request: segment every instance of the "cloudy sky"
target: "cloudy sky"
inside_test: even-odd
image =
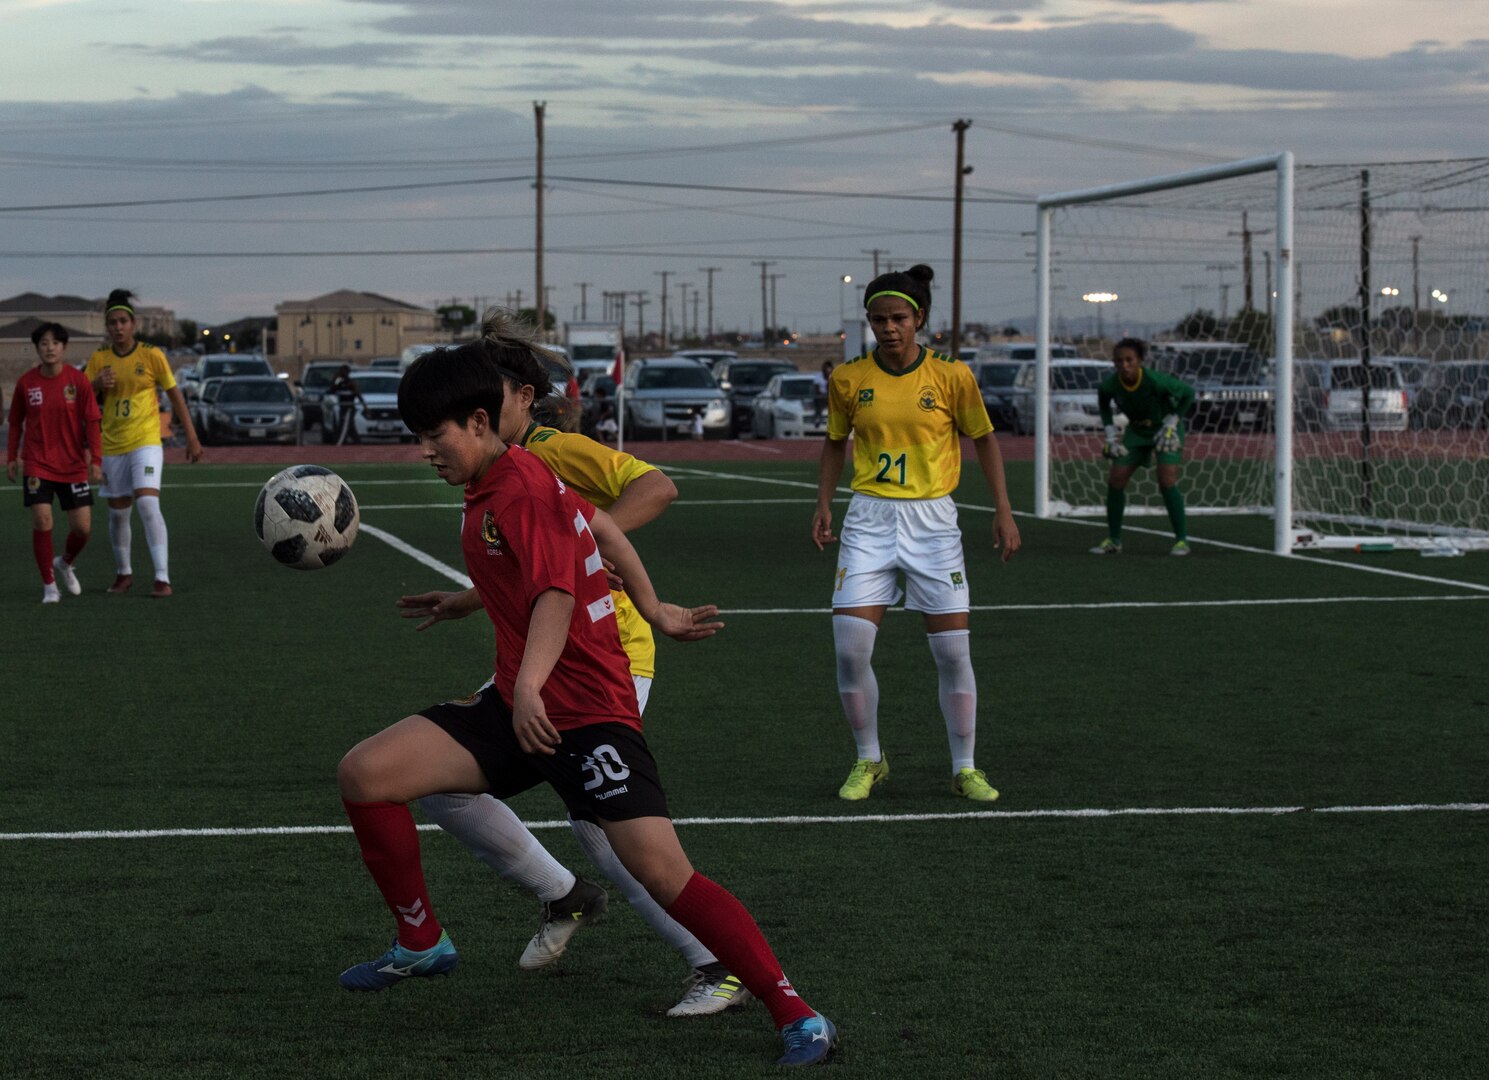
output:
[[[583,282],[592,319],[602,292],[648,292],[641,318],[654,328],[665,270],[672,322],[714,271],[715,325],[759,329],[761,261],[772,263],[778,320],[804,330],[836,326],[846,273],[866,281],[877,248],[882,265],[927,261],[938,269],[940,317],[949,312],[954,119],[968,118],[963,310],[968,319],[1023,320],[1032,309],[1030,197],[1288,150],[1302,163],[1398,162],[1483,155],[1489,103],[1489,13],[1463,0],[578,0],[526,4],[467,0],[0,0],[7,63],[0,69],[0,296],[29,290],[100,295],[118,284],[203,322],[271,312],[275,304],[350,286],[421,302],[533,296],[534,100],[546,101],[546,277],[560,318],[577,316]],[[1227,271],[1196,272],[1184,301],[1218,308]],[[1141,316],[1171,315],[1157,299]]]

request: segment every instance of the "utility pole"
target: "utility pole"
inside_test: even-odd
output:
[[[1272,274],[1272,254],[1270,250],[1263,251],[1265,263],[1265,310],[1267,317],[1271,318],[1273,309],[1272,302],[1273,297]]]
[[[1420,242],[1422,238],[1420,235],[1414,235],[1410,238],[1412,243],[1412,295],[1413,321],[1415,324],[1415,316],[1420,307]]]
[[[861,253],[866,254],[871,254],[873,259],[873,277],[879,277],[879,261],[880,255],[887,255],[890,253],[885,249],[876,249],[861,249]]]
[[[1233,264],[1209,264],[1204,269],[1217,272],[1217,281],[1219,292],[1220,310],[1220,318],[1223,322],[1228,316],[1228,294],[1229,284],[1224,281],[1224,273],[1228,270],[1233,268]]]
[[[1241,231],[1228,231],[1227,236],[1239,236],[1242,241],[1242,258],[1243,280],[1245,298],[1244,305],[1246,310],[1254,309],[1253,270],[1253,254],[1252,241],[1254,237],[1263,236],[1273,233],[1272,229],[1250,231],[1248,223],[1248,212],[1243,210]],[[1270,286],[1267,291],[1267,306],[1270,311]],[[1266,255],[1270,261],[1270,251]]]
[[[699,323],[699,312],[700,296],[698,290],[694,289],[693,296],[693,338],[698,339]]]
[[[685,339],[689,336],[688,331],[688,307],[687,296],[688,290],[692,287],[690,282],[678,282],[678,287],[680,295],[679,307],[681,312],[679,320],[680,330],[679,339]]]
[[[661,301],[661,346],[664,352],[668,350],[669,329],[667,309],[668,305],[668,277],[675,272],[669,270],[654,272],[654,274],[661,277],[662,281],[660,293]]]
[[[771,327],[778,335],[781,329],[778,319],[778,311],[776,303],[776,284],[777,280],[786,276],[783,272],[769,275],[770,285],[770,317]]]
[[[644,344],[644,308],[651,302],[647,299],[648,293],[644,290],[631,294],[635,297],[631,302],[635,305],[637,313],[637,336],[638,348]]]
[[[971,166],[964,165],[964,139],[966,130],[973,122],[968,119],[959,119],[951,126],[956,138],[956,162],[954,216],[952,303],[952,320],[950,344],[952,359],[959,357],[961,317],[962,232],[964,177],[973,171]]]
[[[753,261],[752,265],[760,266],[761,282],[762,326],[762,346],[765,340],[765,334],[769,319],[767,300],[767,268],[776,264],[769,261]]]
[[[699,271],[707,274],[707,308],[708,312],[707,329],[707,340],[711,343],[714,333],[713,275],[721,271],[722,267],[700,267]],[[695,313],[695,325],[697,321]]]
[[[587,320],[587,289],[594,283],[586,282],[574,283],[581,291],[581,298],[580,305],[579,320],[583,321]]]
[[[536,157],[535,272],[535,289],[536,325],[540,340],[547,340],[547,329],[544,309],[546,297],[543,260],[544,248],[544,116],[547,102],[533,101],[536,132]]]

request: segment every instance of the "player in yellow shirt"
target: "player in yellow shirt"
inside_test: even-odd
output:
[[[523,447],[544,462],[570,489],[604,511],[627,534],[658,517],[677,495],[675,484],[654,466],[580,434],[557,430],[542,407],[551,401],[551,380],[521,333],[502,315],[493,315],[483,325],[483,336],[503,355],[505,394],[497,435],[507,445]],[[491,796],[448,793],[420,798],[419,805],[428,816],[499,873],[532,891],[544,903],[539,928],[518,962],[527,971],[558,961],[576,930],[604,910],[605,892],[558,864],[509,807]],[[620,888],[635,911],[691,965],[683,996],[667,1013],[672,1017],[707,1015],[745,1004],[752,996],[698,939],[669,916],[617,858],[599,823],[570,816],[572,830],[589,859]],[[655,669],[655,646],[652,630],[623,591],[612,592],[620,641],[628,657],[639,708],[644,713]],[[435,592],[403,597],[397,602],[405,617],[423,619],[417,629],[482,610],[473,588],[464,592]]]
[[[163,458],[158,391],[166,392],[186,434],[188,461],[197,462],[203,453],[186,404],[165,355],[156,347],[136,340],[137,321],[131,291],[116,288],[106,301],[105,326],[111,344],[92,353],[84,373],[94,386],[102,412],[103,494],[109,506],[109,533],[116,560],[117,576],[108,593],[122,594],[132,586],[131,540],[131,506],[137,503],[154,567],[153,597],[168,597],[172,593],[168,562],[168,533],[159,503]]]
[[[1005,563],[1020,548],[1020,538],[1008,497],[1001,455],[974,376],[964,364],[919,345],[915,335],[926,325],[933,269],[920,265],[876,277],[866,288],[864,303],[878,347],[831,371],[828,388],[828,429],[820,460],[817,507],[812,522],[812,538],[819,550],[834,540],[831,503],[845,464],[848,435],[854,438],[853,495],[843,521],[832,603],[839,694],[857,745],[857,761],[838,793],[843,800],[862,800],[889,774],[878,736],[878,687],[871,663],[877,631],[887,608],[907,594],[906,609],[922,612],[939,679],[939,698],[951,748],[953,793],[975,801],[993,801],[998,795],[974,761],[977,695],[969,648],[969,594],[961,536],[953,496],[960,479],[962,435],[971,438],[996,506],[992,535]]]

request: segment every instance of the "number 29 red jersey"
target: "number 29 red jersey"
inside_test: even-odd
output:
[[[556,729],[565,730],[602,722],[618,722],[642,729],[628,658],[620,644],[613,602],[596,542],[588,524],[596,509],[571,491],[534,454],[513,445],[466,490],[461,540],[466,567],[496,632],[495,685],[510,706],[524,651],[534,602],[545,591],[558,588],[575,599],[565,647],[541,692],[548,718]]]

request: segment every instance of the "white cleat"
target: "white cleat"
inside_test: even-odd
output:
[[[744,1005],[754,997],[741,983],[720,964],[716,962],[703,968],[694,969],[685,982],[685,994],[665,1015],[673,1018],[711,1015]]]
[[[44,604],[55,604],[60,602],[60,591],[55,583],[44,584],[43,596],[41,602]]]
[[[65,557],[57,556],[53,561],[55,576],[68,593],[75,596],[80,594],[81,587],[73,567],[65,561]]]

